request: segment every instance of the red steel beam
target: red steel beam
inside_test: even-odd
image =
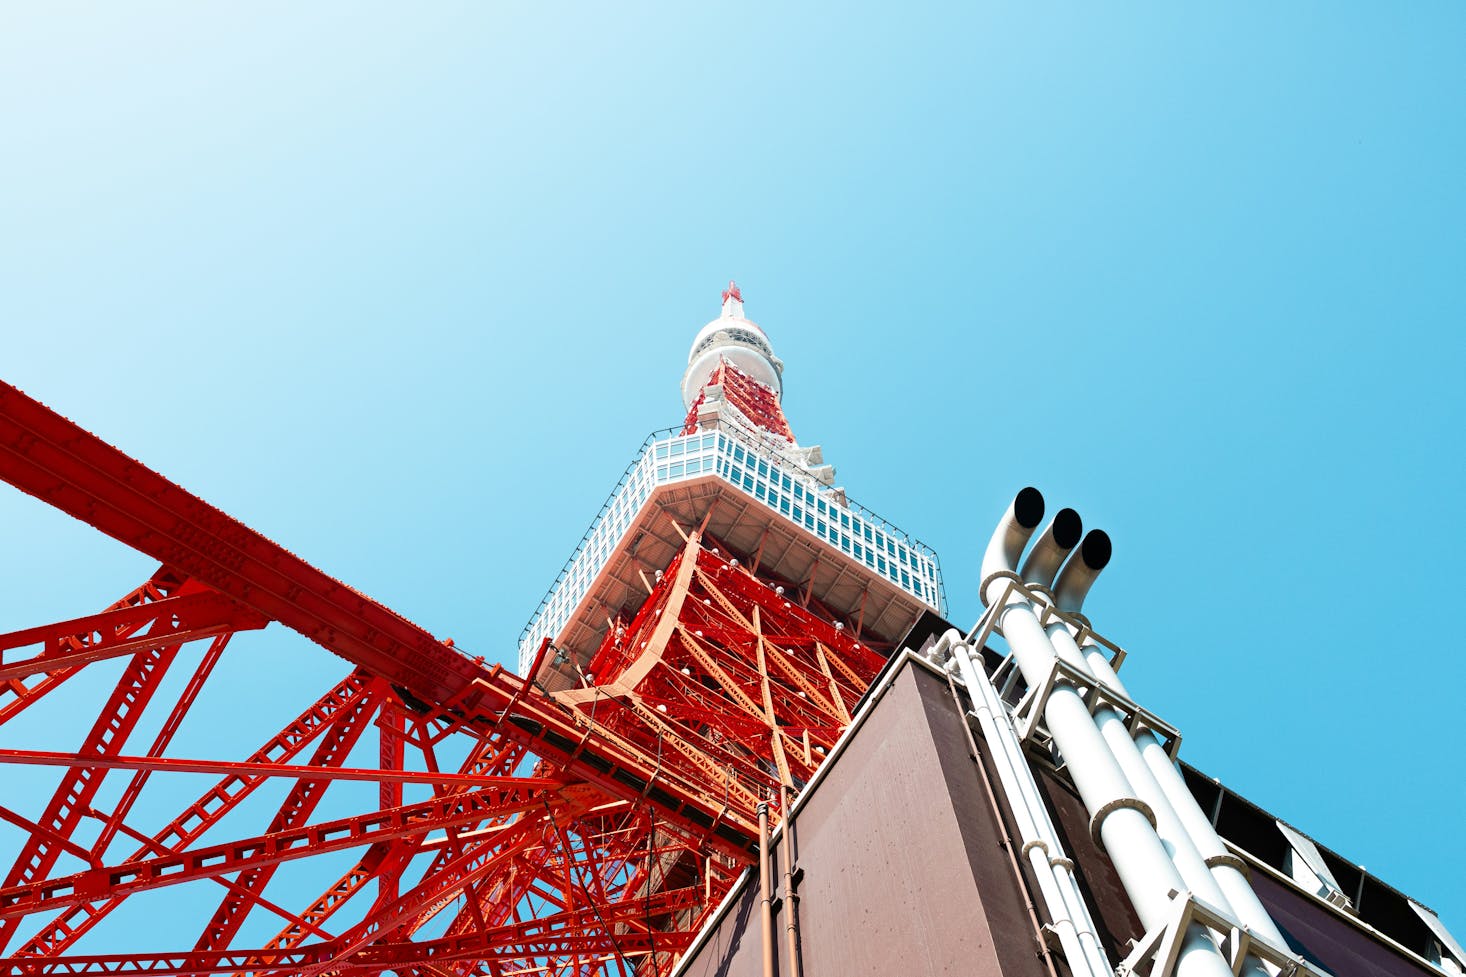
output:
[[[183,851],[243,803],[267,779],[260,774],[244,775],[231,773],[224,776],[151,837],[140,837],[124,826],[123,831],[142,844],[123,864],[161,853]],[[295,757],[324,733],[343,712],[368,693],[371,678],[356,670],[322,696],[251,754],[249,763],[285,762]],[[53,955],[72,945],[124,901],[119,897],[98,902],[76,905],[52,919],[43,928],[17,949],[17,956]]]
[[[279,863],[252,867],[238,874],[194,946],[195,950],[223,949],[228,947],[274,875]],[[312,767],[337,769],[359,740],[384,697],[380,693],[362,698],[355,708],[341,715],[317,745],[309,763]],[[271,835],[306,825],[332,783],[328,778],[301,778],[295,783],[264,833]],[[399,799],[396,805],[382,805],[383,810],[403,806]],[[393,786],[401,789],[400,781]]]
[[[33,833],[26,839],[3,883],[6,888],[34,883],[47,877],[62,853],[62,848],[51,840],[56,836],[71,838],[82,817],[88,812],[106,774],[98,768],[75,765],[66,770],[37,823],[48,829],[47,834]],[[137,653],[124,671],[86,738],[81,751],[83,755],[104,759],[120,750],[140,720],[146,706],[159,687],[178,651],[177,645]],[[0,918],[0,946],[8,944],[18,921]]]
[[[152,954],[116,954],[73,956],[46,959],[17,957],[0,958],[5,973],[30,977],[65,975],[145,974],[155,977],[176,977],[235,972],[257,973],[269,967],[291,971],[311,965],[326,965],[335,969],[368,968],[373,972],[419,965],[455,961],[509,961],[575,954],[611,955],[619,948],[628,956],[642,956],[652,951],[681,950],[691,942],[692,934],[679,932],[654,934],[591,932],[574,927],[510,940],[497,931],[469,937],[442,938],[432,941],[379,943],[346,956],[338,955],[334,941],[312,944],[291,950],[241,950]]]
[[[155,737],[146,755],[150,758],[160,757],[167,748],[227,645],[232,634],[226,633],[213,638]],[[126,820],[150,775],[150,771],[136,771],[105,821],[91,848],[99,858],[104,857],[118,831],[124,828]]]
[[[4,724],[60,686],[82,669],[80,665],[68,665],[49,672],[40,680],[29,686],[18,678],[12,678],[0,683],[0,696],[11,694],[14,698],[0,706],[0,725]],[[108,611],[134,607],[161,600],[180,592],[188,580],[185,576],[163,565],[145,583],[110,606]]]
[[[441,702],[453,697],[481,671],[477,666],[416,625],[323,572],[11,386],[0,381],[0,478],[141,552],[181,570],[270,619],[281,622],[337,654],[407,688],[424,701]]]
[[[44,642],[45,649],[31,658],[0,666],[0,682],[117,657],[160,646],[177,645],[226,633],[264,628],[268,621],[218,594],[200,591],[57,623],[0,635],[0,653]]]
[[[137,859],[119,865],[100,867],[65,877],[0,889],[0,918],[10,918],[234,872],[415,835],[452,826],[477,823],[486,819],[541,809],[546,802],[542,791],[505,787],[458,794],[385,811],[330,821],[169,855]]]
[[[32,750],[0,749],[0,763],[76,768],[121,769],[161,772],[228,775],[232,774],[266,778],[276,777],[399,783],[415,783],[486,787],[524,786],[551,789],[563,786],[563,780],[440,772],[339,767],[317,765],[131,756],[104,756]]]
[[[145,554],[177,568],[268,619],[279,621],[347,660],[410,691],[421,701],[463,710],[465,720],[485,729],[497,727],[616,797],[644,801],[721,850],[746,858],[756,842],[750,811],[727,810],[720,791],[679,785],[655,756],[615,747],[538,694],[526,681],[464,657],[420,627],[328,575],[11,386],[0,381],[0,478]]]

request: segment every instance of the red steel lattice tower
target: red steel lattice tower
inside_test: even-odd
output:
[[[799,446],[781,410],[783,365],[730,282],[720,316],[696,335],[682,385],[686,422],[648,439],[519,640],[519,675],[469,656],[302,560],[10,386],[0,384],[0,478],[160,562],[151,579],[102,611],[0,634],[0,730],[101,662],[119,658],[124,667],[78,741],[0,750],[4,770],[35,764],[63,771],[47,796],[0,798],[0,815],[21,837],[0,887],[0,965],[5,973],[298,974],[665,974],[758,851],[764,805],[775,819],[829,753],[893,646],[925,611],[942,609],[939,569],[931,551],[848,499],[816,447]],[[178,755],[180,728],[212,719],[193,709],[218,662],[273,622],[294,630],[347,662],[346,675],[248,753],[226,759]],[[118,950],[108,920],[176,890],[209,911],[203,926],[151,925],[167,942]],[[375,783],[375,804],[341,814],[340,783]],[[203,791],[179,794],[183,773],[213,777]],[[180,693],[158,695],[170,674],[183,679]]]

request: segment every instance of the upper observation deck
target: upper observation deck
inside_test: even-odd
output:
[[[760,570],[811,589],[827,607],[860,617],[861,628],[894,639],[928,607],[942,613],[945,602],[937,557],[931,549],[823,482],[826,466],[805,467],[759,443],[762,439],[727,423],[719,429],[680,433],[675,428],[647,438],[520,636],[519,670],[527,671],[542,639],[549,636],[560,651],[588,658],[614,615],[647,593],[641,574],[651,578],[681,547],[673,521],[690,531],[709,517],[706,531],[736,550],[759,559]]]

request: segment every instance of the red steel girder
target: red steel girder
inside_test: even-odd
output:
[[[285,950],[271,949],[145,954],[82,955],[50,958],[0,958],[0,966],[17,975],[127,974],[186,975],[235,972],[256,973],[278,969],[292,971],[324,965],[334,971],[367,968],[378,971],[416,965],[462,961],[510,961],[550,956],[624,953],[638,957],[651,951],[682,950],[694,935],[689,932],[645,933],[630,929],[618,934],[609,927],[635,925],[648,910],[659,915],[697,904],[702,893],[685,888],[656,894],[649,902],[569,911],[462,936],[423,941],[382,942],[344,955],[338,939]]]
[[[67,769],[37,823],[47,829],[45,833],[33,833],[25,841],[3,883],[6,888],[45,879],[64,850],[53,839],[57,837],[70,838],[101,786],[105,773],[97,766],[74,765]],[[104,758],[119,751],[141,718],[145,705],[156,691],[178,651],[175,646],[138,652],[119,678],[113,692],[86,737],[81,752],[91,757]],[[7,944],[14,933],[17,924],[15,920],[0,918],[0,946]]]
[[[0,726],[5,723],[63,684],[69,678],[79,672],[81,665],[61,666],[30,686],[16,677],[0,683],[0,697],[9,694],[15,697],[0,704]],[[186,576],[164,565],[158,569],[144,584],[110,606],[108,610],[119,610],[166,599],[179,591],[187,581]]]
[[[208,773],[226,775],[247,775],[258,778],[302,778],[329,780],[455,785],[461,788],[482,787],[501,787],[523,784],[534,786],[558,786],[561,780],[411,770],[337,767],[327,765],[205,760],[177,758],[122,756],[104,757],[46,751],[0,749],[0,763],[74,768],[119,769],[177,773]]]
[[[93,869],[62,878],[0,889],[0,918],[9,918],[235,872],[327,852],[417,835],[454,825],[471,824],[496,816],[536,810],[542,806],[544,789],[534,790],[522,783],[513,787],[489,788],[360,816],[345,818],[179,853],[131,860],[121,865]]]
[[[415,839],[416,844],[372,845],[348,872],[333,883],[293,922],[280,931],[265,948],[272,950],[295,947],[304,943],[314,927],[319,927],[374,879],[394,881],[378,897],[376,908],[380,908],[401,895],[395,882],[411,859],[429,847],[426,839]],[[483,738],[471,751],[460,767],[459,773],[487,777],[507,777],[524,756],[521,744],[495,736]],[[440,872],[447,858],[448,839],[444,839],[434,862],[426,874],[431,875]],[[423,751],[431,768],[437,765],[430,747]],[[449,793],[461,788],[449,788]]]
[[[668,765],[623,743],[613,747],[595,730],[545,700],[527,682],[496,667],[488,672],[400,615],[334,579],[11,386],[0,381],[0,478],[144,553],[182,570],[256,613],[290,627],[338,655],[410,691],[418,700],[463,711],[465,720],[485,728],[498,726],[617,798],[643,800],[724,851],[746,855],[755,845],[752,812],[723,806],[714,784],[698,784],[695,770],[684,771],[694,779],[681,784]]]
[[[144,844],[123,865],[156,854],[182,851],[237,807],[268,779],[260,774],[229,773],[185,808],[176,818],[149,838],[138,838]],[[327,729],[337,716],[366,694],[372,679],[356,670],[319,698],[281,731],[270,738],[249,757],[249,763],[286,762],[300,753]],[[121,896],[73,906],[51,921],[17,950],[22,955],[54,954],[73,944],[122,902]]]
[[[226,633],[263,628],[268,623],[264,618],[197,584],[186,584],[178,594],[155,601],[116,608],[93,615],[0,635],[0,658],[7,651],[42,643],[43,650],[29,659],[0,665],[0,681],[78,666],[162,646],[176,645]]]
[[[337,654],[407,688],[425,702],[444,702],[460,692],[481,670],[418,626],[329,576],[11,386],[0,381],[0,478],[145,554],[183,571],[267,618],[281,622]]]
[[[235,877],[233,886],[226,892],[213,916],[195,944],[195,950],[227,948],[273,876],[280,863],[251,866]],[[361,699],[354,708],[342,714],[317,744],[309,765],[321,769],[332,769],[340,766],[362,735],[384,696],[370,694]],[[305,824],[314,812],[332,781],[323,775],[299,778],[275,815],[265,833],[272,836]],[[384,810],[402,806],[400,799],[396,805],[381,805]]]
[[[174,737],[232,636],[227,633],[214,637],[170,711],[147,753],[148,758],[160,758]],[[126,820],[150,775],[150,771],[140,770],[134,773],[117,804],[105,821],[91,849],[100,857],[104,856],[117,832],[124,829]]]

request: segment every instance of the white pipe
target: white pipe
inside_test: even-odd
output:
[[[1080,541],[1082,532],[1082,522],[1078,513],[1074,509],[1066,508],[1058,512],[1047,528],[1033,545],[1023,563],[1019,574],[1025,582],[1043,587],[1051,586],[1065,558]]]
[[[1161,741],[1152,730],[1139,725],[1132,736],[1115,710],[1105,707],[1096,712],[1096,719],[1137,789],[1157,814],[1157,831],[1172,848],[1174,861],[1190,889],[1198,896],[1229,912],[1250,929],[1280,947],[1288,944],[1249,883],[1239,859],[1230,853],[1195,799]],[[1057,607],[1066,612],[1079,612],[1091,585],[1108,560],[1111,550],[1107,536],[1100,547],[1068,562],[1055,589]],[[1081,651],[1067,626],[1057,621],[1047,629],[1059,653],[1083,658],[1085,670],[1103,686],[1133,700],[1101,646],[1089,640]],[[1070,565],[1085,562],[1085,569],[1071,574]]]
[[[1012,811],[1023,853],[1031,865],[1052,926],[1059,938],[1072,973],[1092,977],[1111,977],[1113,969],[1105,953],[1072,870],[1072,862],[1066,857],[1042,800],[1006,709],[975,659],[975,652],[954,628],[940,638],[932,658],[940,664],[950,649],[951,657],[946,667],[955,667],[968,692],[991,759]]]
[[[1286,940],[1250,885],[1241,861],[1229,851],[1198,804],[1164,745],[1153,731],[1140,726],[1134,734],[1133,741],[1153,779],[1225,897],[1224,905],[1229,906],[1238,920],[1263,937],[1279,946],[1288,946]],[[1086,659],[1098,681],[1129,699],[1129,694],[1101,648],[1088,642],[1085,647]]]
[[[1044,502],[1041,493],[1036,488],[1026,487],[1017,493],[990,540],[981,564],[981,573],[985,588],[981,597],[984,605],[991,605],[1004,591],[1006,583],[1000,580],[989,583],[989,578],[996,572],[1012,572],[1024,548],[1042,519],[1044,511]]]
[[[1173,864],[1188,888],[1194,895],[1230,915],[1236,916],[1235,909],[1206,862],[1191,834],[1186,828],[1147,762],[1120,713],[1110,705],[1102,705],[1094,711],[1094,721],[1138,796],[1150,806],[1156,818],[1156,833],[1168,849]],[[1067,645],[1073,655],[1078,657],[1079,649],[1063,622],[1055,622],[1046,629],[1050,638],[1061,652]],[[1243,972],[1254,977],[1271,977],[1257,958],[1249,958]]]
[[[1101,530],[1092,530],[1083,540],[1079,552],[1066,562],[1054,585],[1055,604],[1061,611],[1078,611],[1099,573],[1107,566],[1112,554],[1112,545],[1108,534]]]
[[[1098,834],[1143,925],[1149,930],[1166,924],[1172,905],[1171,892],[1184,890],[1184,883],[1152,825],[1146,805],[1140,801],[1105,742],[1078,691],[1068,682],[1056,682],[1046,701],[1043,716],[1097,829]],[[1024,543],[1042,517],[1042,497],[1036,490],[1024,489],[1014,501],[990,542],[983,562],[983,600],[990,606],[1003,598],[1010,582],[993,575],[1011,571]],[[1030,688],[1041,688],[1048,680],[1057,654],[1026,597],[1014,591],[996,611],[997,621]],[[1231,977],[1232,970],[1202,925],[1189,926],[1175,972],[1181,977]]]

